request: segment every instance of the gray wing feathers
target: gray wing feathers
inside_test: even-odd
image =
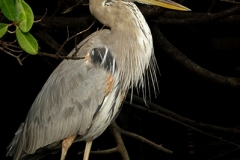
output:
[[[91,125],[92,117],[95,112],[97,108],[102,102],[104,98],[105,81],[107,76],[107,73],[101,69],[92,68],[88,71],[84,63],[77,62],[73,62],[65,61],[53,73],[50,77],[47,83],[46,83],[33,104],[26,122],[24,129],[24,134],[29,137],[25,137],[28,141],[25,146],[24,151],[28,153],[34,153],[36,149],[47,145],[51,143],[68,137],[78,133],[83,135]],[[59,72],[61,73],[62,71],[61,69],[65,70],[67,66],[68,67],[74,70],[77,65],[78,69],[77,72],[68,71],[64,71],[62,78],[58,76]],[[99,93],[103,93],[100,96]],[[73,65],[75,66],[68,66]]]
[[[20,127],[9,147],[8,155],[10,156],[14,154],[14,160],[19,159],[24,153],[31,154],[40,148],[61,140],[75,134],[84,135],[90,126],[91,126],[92,118],[97,109],[102,103],[105,97],[106,81],[108,74],[103,68],[94,66],[85,60],[64,60],[54,71],[49,78],[36,98],[31,108],[25,121],[25,125]],[[82,56],[89,52],[90,48],[94,48],[94,36],[109,31],[97,32],[89,36],[91,40],[83,42],[79,44],[80,49],[77,54],[78,56]],[[69,55],[74,54],[74,49]]]
[[[23,151],[29,154],[34,153],[39,148],[58,141],[78,133],[83,136],[90,126],[91,126],[92,118],[96,110],[103,100],[105,95],[104,93],[106,86],[107,72],[100,68],[91,68],[91,66],[87,66],[84,60],[76,61],[68,61],[70,60],[62,62],[59,67],[53,72],[35,100],[28,114],[22,133],[22,137],[17,146],[17,150],[14,157],[20,157]],[[69,67],[69,71],[65,69]],[[76,68],[78,69],[72,72]]]
[[[15,134],[15,135],[13,139],[7,148],[8,152],[7,151],[7,156],[12,156],[14,152],[15,154],[16,151],[16,146],[15,148],[13,147],[17,145],[17,143],[20,139],[24,124],[25,123],[21,123],[21,126],[20,124],[19,128]]]

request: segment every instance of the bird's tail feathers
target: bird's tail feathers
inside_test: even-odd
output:
[[[17,145],[20,140],[22,132],[24,125],[24,123],[20,123],[22,124],[19,126],[19,128],[15,134],[14,138],[13,139],[7,148],[7,152],[6,156],[14,156],[15,158],[14,154],[15,154],[17,149]],[[18,156],[21,156],[22,153],[18,153],[21,154]]]

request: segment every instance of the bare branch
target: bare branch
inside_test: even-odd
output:
[[[95,22],[95,20],[88,28],[82,31],[81,31],[74,35],[69,38],[69,32],[67,27],[67,40],[64,42],[56,53],[56,55],[58,55],[60,51],[61,51],[68,41],[69,41],[79,35],[87,31],[92,27]]]
[[[78,0],[80,1],[76,1],[78,2],[72,6],[68,8],[64,11],[60,14],[66,14],[72,11],[73,9],[81,4],[83,0]]]
[[[170,154],[174,153],[170,150],[165,148],[161,145],[159,145],[139,135],[126,131],[121,128],[115,123],[114,122],[114,127],[116,127],[119,132],[123,135],[131,137],[139,140],[157,149],[158,150],[162,151],[166,153]]]
[[[56,17],[53,19],[50,18],[52,17],[47,17],[47,16],[42,19],[40,23],[39,23],[34,24],[42,28],[47,28],[47,30],[50,26],[52,27],[65,28],[67,25],[70,28],[84,28],[88,26],[95,20],[92,16],[88,15],[87,16],[83,16],[78,18],[58,17]],[[36,21],[37,20],[41,18],[43,16],[37,16],[37,15],[34,17]],[[51,21],[52,19],[52,23],[50,23]]]
[[[237,4],[240,4],[240,2],[233,0],[221,0],[219,1],[225,2]]]
[[[22,53],[24,51],[19,47],[14,45],[10,45],[6,44],[3,43],[3,45],[4,49],[10,52],[18,53]],[[21,49],[22,50],[18,50],[12,49],[13,48]],[[9,48],[9,47],[13,47],[11,48]]]
[[[33,21],[36,23],[37,23],[41,22],[46,15],[47,13],[47,8],[43,16],[41,17],[40,18],[40,19]]]
[[[191,124],[189,125],[200,127],[202,128],[216,130],[227,133],[240,134],[240,130],[235,128],[227,128],[214,125],[207,124],[196,121],[193,120],[182,116],[165,108],[164,108],[149,101],[143,101],[143,99],[142,98],[135,95],[133,95],[133,103],[134,101],[139,103],[143,106],[145,106],[147,102],[147,104],[151,109],[156,110],[159,112],[163,113],[164,115],[168,115],[168,116],[178,120],[184,123]],[[130,98],[130,95],[127,96]]]
[[[58,55],[46,53],[44,52],[39,52],[38,55],[43,56],[49,57],[57,59],[61,58],[60,59],[75,60],[83,59],[86,57],[73,57],[75,56],[71,57]]]
[[[161,145],[159,145],[141,136],[124,130],[117,125],[115,121],[110,125],[110,127],[109,128],[115,139],[118,146],[110,149],[97,151],[91,151],[91,154],[109,154],[113,153],[118,152],[120,153],[123,159],[124,160],[128,160],[130,159],[128,155],[127,150],[122,139],[121,135],[125,135],[126,136],[131,137],[147,144],[157,149],[158,150],[162,151],[166,153],[170,154],[174,153],[170,150],[165,148]],[[81,151],[77,153],[79,154],[83,154],[83,152]]]
[[[238,148],[233,149],[225,152],[221,154],[210,159],[208,160],[212,160],[225,156],[227,154],[229,154],[238,150],[240,150],[239,146]]]
[[[2,47],[0,47],[0,50],[9,55],[15,58],[21,66],[23,65],[21,60],[20,57],[22,54],[22,53],[17,56],[13,54],[12,53],[7,51]]]
[[[118,152],[118,148],[116,147],[113,148],[104,150],[92,151],[91,150],[90,154],[102,154],[102,155],[106,154],[110,154]],[[82,154],[85,152],[83,151],[79,151],[78,154]]]
[[[21,59],[21,63],[22,62],[30,55],[28,53],[26,56]]]
[[[163,18],[163,16],[161,16],[155,21],[157,24],[166,25],[192,25],[216,22],[217,21],[221,20],[237,13],[240,11],[240,6],[238,5],[226,10],[216,13],[213,14],[209,13],[199,13],[185,12],[176,14],[176,12],[175,11],[175,15],[173,11],[171,12],[167,12],[164,14],[168,14],[167,18]],[[182,15],[184,15],[185,18],[180,18],[178,17]],[[169,13],[171,13],[171,17],[169,17]]]
[[[92,154],[110,154],[118,152],[118,147],[116,147],[109,149],[105,150],[93,151],[89,152]]]
[[[110,130],[112,133],[117,143],[117,149],[118,151],[121,155],[123,159],[124,160],[130,160],[130,158],[129,157],[125,146],[120,133],[119,131],[119,127],[117,125],[115,121],[110,125]]]
[[[155,40],[164,52],[174,60],[180,64],[187,69],[191,71],[199,76],[204,77],[204,78],[228,87],[230,87],[234,89],[240,89],[240,78],[236,78],[223,76],[209,71],[203,68],[191,60],[186,56],[180,52],[177,48],[170,43],[160,31],[157,25],[155,25],[152,28],[153,34],[154,32],[153,36]]]
[[[66,44],[69,41],[79,35],[87,31],[92,27],[95,22],[93,22],[88,28],[70,37],[69,36],[69,32],[67,27],[67,38],[57,51],[55,54],[51,54],[43,52],[39,52],[38,55],[43,56],[45,56],[57,59],[59,58],[62,59],[69,59],[76,60],[83,59],[86,57],[76,57],[76,54],[73,54],[71,57],[67,56],[63,56],[59,54],[63,51],[64,53],[65,51],[64,52],[63,48]],[[55,49],[56,47],[55,48],[56,44],[58,47],[58,44],[49,36],[48,35],[48,40],[53,41],[55,45],[54,47]],[[42,38],[43,38],[42,35],[43,34],[37,34],[37,36],[38,36]]]
[[[34,33],[34,35],[40,40],[50,47],[52,49],[56,51],[56,52],[59,51],[60,55],[63,56],[67,56],[68,54],[68,52],[66,50],[62,49],[60,50],[59,48],[62,46],[58,43],[57,43],[55,39],[47,33],[48,32],[42,31],[41,30]]]
[[[167,119],[178,123],[184,126],[192,129],[200,133],[205,135],[219,140],[220,141],[230,144],[239,148],[240,148],[240,145],[238,144],[224,139],[213,135],[203,131],[192,126],[182,122],[169,116],[163,114],[156,111],[153,111],[146,108],[144,108],[140,106],[135,104],[131,104],[127,102],[124,102],[140,110],[146,111],[146,112],[154,114],[162,117]]]

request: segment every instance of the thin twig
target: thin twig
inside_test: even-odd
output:
[[[92,27],[95,22],[95,20],[88,28],[82,31],[81,31],[74,35],[69,38],[69,34],[68,27],[67,28],[67,38],[63,44],[61,46],[56,53],[56,55],[58,55],[60,51],[61,51],[68,41],[69,41],[79,35],[87,31]]]
[[[165,148],[161,145],[159,145],[139,135],[126,131],[121,128],[115,123],[115,126],[122,135],[128,136],[134,138],[143,142],[157,149],[158,150],[160,150],[166,153],[170,154],[174,153],[170,150]]]
[[[113,148],[104,150],[94,151],[89,152],[92,154],[110,154],[118,152],[118,148],[116,147]]]
[[[178,13],[180,15],[185,15],[186,18],[179,18],[177,14],[174,15],[177,15],[173,18],[169,18],[169,17],[164,18],[163,16],[159,16],[155,22],[158,24],[165,25],[176,25],[174,26],[181,25],[191,25],[204,24],[216,22],[223,19],[238,13],[240,10],[240,6],[236,5],[231,8],[213,14],[209,13],[204,13],[202,14],[189,12],[181,13],[182,14]],[[168,12],[171,13],[175,13],[173,12]]]
[[[151,109],[156,110],[162,113],[171,117],[185,123],[190,124],[190,125],[199,127],[214,130],[216,130],[227,133],[240,134],[240,130],[236,128],[227,128],[219,126],[208,124],[203,123],[196,121],[193,120],[182,116],[174,112],[160,106],[149,101],[145,101],[140,97],[136,95],[133,95],[133,101],[140,103],[143,106],[148,105]],[[129,97],[130,99],[130,95],[126,95]]]
[[[22,58],[21,61],[22,62],[30,55],[28,54]]]
[[[169,56],[174,60],[180,64],[187,69],[191,71],[195,74],[213,82],[223,85],[227,87],[231,87],[231,88],[240,90],[240,78],[228,77],[220,75],[216,73],[214,73],[200,66],[196,63],[194,62],[186,56],[181,52],[167,40],[165,36],[162,34],[157,25],[154,25],[154,27],[152,27],[153,37],[156,43],[160,46],[163,51],[163,53],[165,53]],[[240,11],[240,6],[239,9]]]
[[[104,150],[92,151],[91,150],[90,154],[103,154],[101,155],[106,154],[110,154],[118,152],[118,148],[116,147],[113,148]],[[78,154],[83,154],[84,152],[83,151],[79,151]]]
[[[66,14],[72,11],[73,9],[81,4],[82,0],[79,0],[77,3],[72,6],[67,8],[66,10],[61,13],[62,14]]]
[[[240,4],[240,2],[238,2],[234,0],[221,0],[219,1],[225,2],[237,4]]]
[[[39,20],[35,20],[34,23],[37,23],[41,22],[46,15],[47,13],[47,8],[44,14]]]
[[[9,42],[4,42],[0,40],[1,43],[4,43],[10,46],[11,46],[19,48],[21,47],[14,45],[13,44],[17,42],[17,39],[13,40],[15,41]]]
[[[55,55],[58,55],[56,56],[60,55],[60,52],[68,41],[69,41],[69,31],[68,26],[66,26],[67,32],[67,40],[64,41],[64,42],[57,51]]]
[[[86,57],[74,57],[76,56],[72,57],[64,56],[52,54],[47,53],[43,52],[39,52],[38,55],[43,56],[49,57],[57,59],[61,58],[60,59],[75,60],[83,59]]]
[[[16,58],[16,59],[21,66],[23,65],[21,60],[20,57],[22,54],[22,53],[16,56],[17,55],[12,54],[12,53],[7,51],[2,47],[0,47],[0,50],[9,55],[15,58]]]
[[[53,37],[48,34],[48,32],[44,31],[40,31],[42,30],[35,32],[34,35],[40,40],[51,48],[53,49],[57,52],[59,49],[61,45],[58,43],[57,42]],[[60,51],[60,55],[63,56],[67,56],[68,54],[68,52],[63,49],[61,50]]]
[[[3,44],[4,49],[9,50],[7,51],[18,53],[22,53],[24,51],[22,50],[17,50],[9,48],[11,46],[9,45]],[[10,45],[13,46],[15,45]],[[16,47],[15,46],[15,48],[16,48]]]
[[[16,30],[13,31],[7,30],[8,33],[12,34],[16,33]]]
[[[22,54],[23,53],[19,54],[20,55],[16,56],[16,58],[18,62],[21,66],[23,65],[21,59],[20,58]]]
[[[51,17],[51,20],[49,24],[52,25],[50,24],[54,21],[53,20],[56,16],[60,9],[63,5],[63,1],[65,0],[59,0],[57,4],[57,7]]]
[[[229,154],[238,150],[240,150],[240,148],[238,146],[237,148],[227,151],[221,154],[210,159],[208,160],[213,160],[221,157],[227,154]]]
[[[125,103],[134,107],[140,110],[150,113],[157,115],[172,121],[175,122],[176,122],[184,126],[192,129],[200,133],[205,135],[219,140],[220,141],[233,145],[239,148],[240,148],[240,145],[236,143],[223,139],[203,131],[192,126],[182,122],[169,116],[159,113],[160,112],[150,110],[146,108],[144,108],[141,106],[134,104],[130,104],[130,103],[125,101]]]

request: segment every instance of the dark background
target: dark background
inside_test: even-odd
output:
[[[155,52],[160,70],[161,75],[158,74],[160,93],[156,99],[152,98],[152,102],[183,116],[204,123],[233,128],[240,129],[240,118],[238,109],[240,106],[240,94],[239,89],[216,83],[189,70],[171,57],[154,41]],[[141,111],[131,106],[125,104],[121,113],[117,119],[119,126],[126,130],[143,136],[173,151],[173,155],[166,154],[137,140],[124,136],[123,137],[128,152],[131,159],[137,160],[178,159],[198,159],[202,160],[214,158],[224,160],[236,160],[240,159],[240,149],[234,151],[217,158],[217,156],[237,148],[235,146],[210,137],[200,133],[164,118]],[[171,43],[190,59],[204,68],[214,73],[229,77],[240,78],[240,31],[240,24],[237,20],[223,22],[224,18],[218,21],[207,23],[194,24],[190,25],[159,24],[159,28]],[[16,60],[3,52],[0,52],[1,90],[1,138],[0,147],[1,159],[12,159],[10,158],[5,158],[6,148],[13,137],[21,122],[23,122],[30,107],[35,98],[48,77],[61,60],[57,60],[52,58],[38,56],[29,56],[23,63],[21,67]],[[214,13],[221,12],[234,6],[234,4],[224,2],[203,0],[185,0],[184,5],[192,9],[192,16],[196,13],[202,13],[207,15],[207,12]],[[47,8],[47,17],[51,17],[56,10],[58,1],[26,1],[32,7],[33,11],[36,16],[42,16]],[[33,35],[40,30],[47,32],[50,35],[61,45],[66,38],[66,28],[54,26],[45,29],[35,24],[31,32]],[[88,6],[80,5],[64,16],[59,13],[66,8],[76,3],[73,1],[67,1],[60,7],[60,11],[56,13],[56,17],[62,16],[66,18],[77,17],[89,16]],[[94,141],[92,150],[101,150],[114,147],[116,146],[114,139],[109,130],[106,130],[106,132]],[[203,131],[238,144],[240,144],[240,134],[226,133],[210,129],[201,129]],[[73,145],[70,149],[66,159],[81,159],[81,155],[76,154],[84,149],[84,142]],[[91,155],[89,159],[122,159],[119,153],[108,155]],[[38,41],[42,51],[49,53],[55,53],[56,51],[35,36]],[[79,41],[102,25],[97,22],[91,30],[79,36]],[[70,29],[70,35],[87,28],[83,25],[77,28]],[[158,13],[156,17],[147,18],[151,28],[153,23],[162,14]],[[65,48],[68,53],[74,46],[74,41],[70,41]],[[46,159],[59,159],[60,155],[59,154],[44,158]],[[90,25],[92,21],[88,21],[86,26]],[[172,13],[178,14],[178,12],[168,11]],[[237,12],[234,18],[239,17]],[[166,15],[164,11],[162,16]]]

